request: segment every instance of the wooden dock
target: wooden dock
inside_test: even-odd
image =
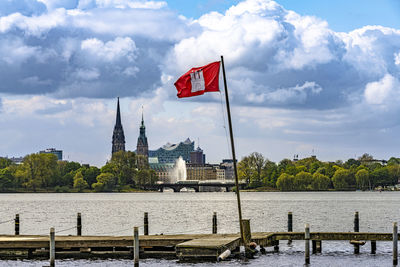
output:
[[[216,260],[221,253],[228,249],[232,251],[239,251],[240,241],[240,234],[183,234],[181,235],[143,235],[139,237],[140,258],[150,257],[155,258],[173,258],[183,260]],[[55,236],[55,242],[56,258],[132,258],[133,252],[133,236],[60,236]],[[2,235],[0,238],[0,259],[13,258],[48,258],[49,254],[49,236],[29,235]],[[374,242],[379,241],[393,241],[393,233],[336,232],[312,232],[310,235],[310,241],[370,241]],[[252,233],[252,241],[263,247],[279,246],[279,240],[305,240],[305,232],[262,232],[260,233]]]

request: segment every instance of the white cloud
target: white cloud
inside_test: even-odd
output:
[[[82,9],[89,8],[97,7],[100,8],[134,8],[155,9],[159,9],[167,6],[167,3],[164,1],[146,1],[126,0],[80,0],[79,3],[78,8]]]
[[[400,83],[398,79],[387,73],[383,78],[378,81],[368,83],[365,88],[365,92],[364,93],[365,99],[368,104],[382,105],[386,105],[390,103],[394,100],[398,100],[400,95]]]
[[[75,73],[76,78],[83,80],[95,80],[99,78],[100,77],[100,73],[98,69],[94,68],[90,69],[77,69]]]
[[[135,54],[137,50],[135,43],[131,38],[127,37],[124,38],[118,37],[113,41],[109,41],[105,43],[100,40],[93,38],[82,41],[81,45],[81,49],[88,52],[93,55],[99,60],[111,61],[118,60],[123,57],[128,59],[129,61],[133,61],[136,56]]]
[[[394,55],[394,63],[399,66],[400,66],[400,52],[396,53]]]

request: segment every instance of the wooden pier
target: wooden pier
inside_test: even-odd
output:
[[[396,221],[393,225],[393,233],[379,233],[359,232],[359,213],[355,213],[354,232],[313,232],[307,223],[304,232],[293,232],[293,212],[288,212],[288,227],[287,232],[250,232],[250,220],[242,219],[242,224],[244,236],[243,242],[240,234],[217,234],[218,228],[217,212],[213,212],[211,234],[199,234],[149,235],[149,217],[147,212],[144,213],[143,235],[139,236],[137,227],[133,227],[132,236],[94,236],[82,235],[82,221],[81,214],[77,213],[76,235],[58,235],[54,228],[50,229],[49,235],[21,235],[19,215],[17,213],[14,220],[8,220],[1,223],[15,222],[15,235],[0,235],[0,260],[9,259],[50,259],[50,266],[54,266],[55,259],[72,258],[134,258],[134,266],[139,266],[139,258],[157,258],[178,259],[182,261],[210,261],[223,260],[231,256],[239,256],[241,252],[240,246],[244,246],[244,257],[252,257],[257,246],[261,253],[265,253],[267,247],[273,247],[273,252],[279,252],[280,240],[287,240],[289,245],[294,240],[304,240],[305,261],[306,265],[310,263],[310,240],[313,254],[322,252],[322,241],[348,241],[348,246],[353,246],[355,255],[360,253],[360,247],[367,242],[371,242],[371,254],[375,254],[377,249],[376,243],[380,241],[393,241],[393,265],[397,265],[398,259],[398,243],[399,235]],[[58,231],[61,232],[75,228],[74,227]]]
[[[140,258],[170,258],[193,261],[200,260],[217,260],[218,256],[226,250],[238,251],[240,244],[240,234],[211,234],[165,235],[143,235],[139,237]],[[55,238],[55,244],[56,258],[133,258],[133,236],[63,236],[57,235]],[[0,259],[43,258],[49,258],[50,241],[49,236],[29,235],[2,235],[0,238]],[[369,241],[373,242],[382,241],[393,241],[393,233],[338,232],[310,232],[310,241]],[[256,243],[262,247],[272,247],[278,245],[280,240],[305,240],[305,232],[261,232],[259,233],[252,233],[251,241]]]

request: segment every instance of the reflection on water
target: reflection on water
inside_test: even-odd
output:
[[[131,235],[133,226],[143,226],[143,212],[149,212],[150,234],[195,233],[211,233],[212,215],[215,210],[218,214],[218,232],[223,233],[239,232],[235,193],[100,193],[98,194],[0,194],[0,222],[13,219],[16,213],[20,214],[21,221],[20,230],[21,234],[48,234],[50,227],[55,227],[57,232],[62,235],[75,234],[76,214],[81,211],[83,224],[83,235]],[[360,211],[360,231],[375,232],[392,232],[392,222],[400,220],[400,192],[345,192],[279,193],[275,192],[257,193],[241,193],[242,201],[243,217],[251,220],[252,231],[285,231],[287,226],[287,212],[292,211],[294,231],[303,231],[305,223],[309,223],[312,231],[352,231],[353,227],[354,211]],[[356,256],[352,255],[353,249],[347,242],[323,242],[323,255],[312,255],[311,263],[326,266],[346,266],[350,264],[354,266],[383,266],[391,264],[391,242],[377,242],[377,255],[373,256],[368,254],[370,250],[369,243],[361,248],[361,255]],[[281,243],[281,251],[280,255],[269,253],[247,263],[246,265],[256,266],[272,264],[276,266],[299,266],[303,261],[304,243],[295,241],[291,247]],[[131,261],[59,261],[58,266],[129,266]],[[42,266],[44,262],[30,261],[2,261],[0,265],[17,266]],[[176,266],[176,261],[147,260],[140,266]],[[0,224],[0,234],[12,234],[14,229],[13,221]],[[232,261],[223,265],[243,265],[241,261]],[[194,264],[198,266],[211,266],[202,264]]]

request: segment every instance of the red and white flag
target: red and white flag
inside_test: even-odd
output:
[[[174,84],[178,92],[177,96],[180,98],[186,97],[190,97],[204,94],[206,92],[219,92],[219,75],[220,63],[221,62],[217,61],[201,67],[196,67],[191,69],[179,78]]]

